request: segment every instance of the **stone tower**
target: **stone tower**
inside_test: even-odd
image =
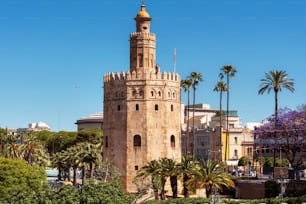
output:
[[[103,128],[104,136],[103,157],[115,165],[119,170],[122,176],[123,186],[127,192],[136,192],[136,187],[132,182],[138,170],[152,160],[167,157],[180,161],[181,157],[180,122],[180,78],[178,74],[165,72],[161,73],[156,63],[156,39],[155,34],[150,33],[150,26],[151,18],[143,3],[141,9],[138,13],[135,19],[136,23],[136,32],[130,33],[130,71],[122,73],[108,73],[104,75],[104,124]]]

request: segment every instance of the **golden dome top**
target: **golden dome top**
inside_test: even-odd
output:
[[[141,7],[140,13],[139,11],[136,17],[136,19],[141,18],[150,18],[150,16],[148,12],[147,13],[146,8],[144,4],[142,4]]]

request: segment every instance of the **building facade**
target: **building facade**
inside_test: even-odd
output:
[[[152,160],[159,159],[163,157],[167,157],[180,161],[181,157],[180,126],[180,76],[176,73],[160,72],[159,68],[156,63],[156,38],[155,34],[150,32],[150,26],[151,18],[143,3],[141,9],[138,13],[135,19],[136,23],[136,32],[130,33],[130,71],[122,73],[108,73],[104,75],[104,122],[103,126],[104,138],[103,157],[115,165],[119,170],[122,176],[123,186],[127,192],[136,192],[136,187],[132,182],[138,170]]]
[[[75,123],[77,126],[77,130],[79,131],[85,129],[93,129],[97,128],[98,129],[103,130],[103,112],[98,112],[96,113],[91,115],[78,119],[76,123]]]

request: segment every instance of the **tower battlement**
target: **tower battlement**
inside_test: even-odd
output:
[[[131,74],[128,70],[127,72],[123,72],[119,73],[120,72],[114,72],[106,73],[104,76],[104,83],[108,83],[114,81],[120,81],[139,80],[165,80],[169,81],[180,82],[180,78],[178,73],[172,72],[167,72],[159,73],[161,72],[153,73],[145,73],[133,71]]]

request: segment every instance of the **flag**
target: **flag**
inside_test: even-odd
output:
[[[174,48],[174,73],[176,70],[175,71],[176,68],[176,48]]]
[[[174,64],[176,64],[176,48],[174,48]]]

